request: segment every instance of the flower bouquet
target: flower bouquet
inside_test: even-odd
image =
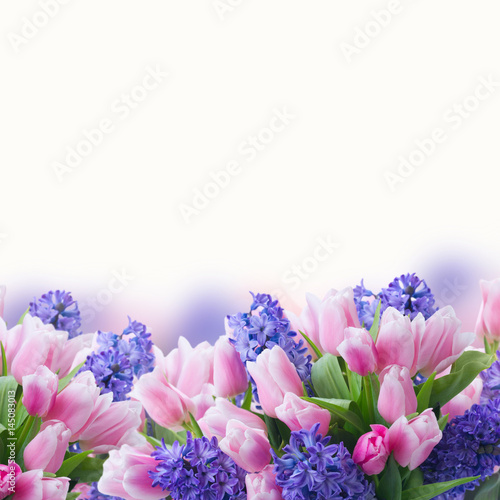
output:
[[[402,275],[376,294],[363,286],[328,292],[323,299],[308,294],[300,316],[285,310],[269,294],[253,294],[248,311],[226,316],[226,333],[212,345],[205,341],[194,347],[181,336],[177,348],[165,355],[153,343],[146,325],[130,319],[121,334],[102,332],[82,334],[78,305],[66,291],[50,292],[33,301],[17,325],[9,329],[0,319],[1,374],[0,381],[0,497],[14,500],[195,499],[219,500],[240,499],[264,500],[347,499],[413,500],[474,498],[500,499],[500,374],[496,353],[500,334],[500,280],[481,283],[483,298],[475,333],[464,332],[451,306],[435,309],[434,297],[424,281],[413,275]],[[471,347],[481,336],[484,340],[483,348]],[[0,313],[3,317],[3,292],[0,298]]]

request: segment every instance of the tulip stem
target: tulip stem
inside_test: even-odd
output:
[[[21,452],[22,452],[24,448],[24,444],[36,421],[37,417],[35,416],[29,415],[23,426],[22,431],[17,441],[17,449]]]
[[[367,405],[367,409],[370,423],[375,423],[375,415],[373,407],[373,402],[372,393],[371,382],[368,375],[363,377],[363,383],[365,396]]]

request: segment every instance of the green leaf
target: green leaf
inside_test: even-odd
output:
[[[485,479],[485,481],[474,491],[474,500],[487,500],[496,499],[500,498],[500,474],[497,473]]]
[[[76,374],[78,372],[85,362],[82,362],[82,363],[75,367],[68,375],[63,378],[59,380],[58,393],[62,391],[69,383]]]
[[[4,376],[0,377],[0,424],[4,426],[5,428],[9,428],[8,422],[9,418],[9,412],[8,414],[9,406],[9,397],[14,398],[18,385],[14,377],[10,375],[11,376]]]
[[[402,490],[402,482],[398,466],[394,458],[391,454],[385,469],[385,471],[376,490],[378,500],[401,500]]]
[[[419,468],[415,468],[411,473],[409,477],[404,485],[406,490],[415,488],[420,487],[423,483],[424,478],[422,470]]]
[[[57,472],[57,476],[62,477],[72,477],[71,474],[78,465],[83,462],[92,451],[93,450],[86,451],[79,453],[71,453],[69,458],[65,459]]]
[[[21,316],[17,324],[18,325],[22,324],[25,317],[29,312],[30,309],[29,306]]]
[[[249,382],[248,388],[245,394],[243,402],[241,408],[245,409],[246,410],[250,410],[253,396],[252,386],[253,385]]]
[[[162,445],[161,441],[151,436],[147,435],[148,434],[144,432],[140,432],[141,435],[155,448]]]
[[[465,478],[444,482],[430,484],[421,486],[403,491],[401,498],[401,500],[429,500],[455,487],[472,481],[479,478],[481,476],[471,477]]]
[[[103,471],[103,467],[104,459],[97,457],[88,457],[83,461],[75,468],[73,470],[71,474],[72,479],[76,480],[78,482],[90,483],[99,481],[102,475]]]
[[[277,424],[277,420],[264,414],[264,419],[267,427],[268,433],[269,441],[271,445],[275,451],[279,449],[281,445],[282,440],[280,432]]]
[[[448,422],[449,414],[442,416],[438,421],[438,425],[440,430],[443,431],[446,426],[447,422]]]
[[[66,497],[66,500],[76,500],[81,494],[81,492],[69,492]]]
[[[189,412],[191,423],[191,427],[192,425],[194,437],[199,438],[203,437],[203,432],[200,427],[194,416],[190,413]]]
[[[374,342],[376,342],[378,334],[380,319],[381,303],[380,299],[378,305],[379,306],[377,306],[372,326],[369,331],[370,334]]]
[[[1,354],[2,364],[2,377],[8,376],[7,375],[7,363],[5,350],[2,342],[0,341]]]
[[[299,330],[300,335],[302,335],[307,342],[315,353],[319,360],[323,355],[316,345],[314,343],[306,334]]]
[[[429,408],[429,403],[432,390],[436,373],[432,373],[425,383],[422,384],[417,396],[417,411],[420,413]]]
[[[350,392],[343,375],[337,358],[327,352],[323,357],[314,363],[311,374],[311,379],[315,390],[319,397],[325,398],[346,399],[350,399]]]
[[[452,366],[450,374],[442,377],[434,381],[429,401],[429,406],[434,407],[438,405],[442,406],[463,390],[473,382],[480,372],[490,367],[492,363],[497,359],[494,354],[490,355],[477,351],[466,351],[460,357]]]
[[[349,423],[362,434],[370,430],[368,426],[364,422],[361,417],[361,413],[356,403],[351,400],[339,399],[311,398],[303,397],[302,399],[316,404],[321,407],[329,410],[334,415],[338,417],[342,420]]]
[[[349,368],[346,368],[346,372],[348,380],[350,393],[351,397],[349,398],[357,402],[361,393],[362,381],[362,377],[358,374],[349,370]]]
[[[153,431],[154,437],[160,441],[164,439],[166,445],[172,445],[177,440],[181,445],[186,444],[186,432],[184,431],[179,432],[175,432],[169,429],[165,428],[158,424],[153,422]]]

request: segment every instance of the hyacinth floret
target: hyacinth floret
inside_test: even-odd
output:
[[[40,318],[44,324],[52,324],[56,330],[60,330],[68,332],[68,338],[76,337],[82,333],[80,330],[81,324],[81,315],[78,307],[78,303],[74,301],[70,293],[63,290],[57,290],[55,291],[50,291],[44,294],[39,298],[34,298],[34,301],[29,304],[29,314]]]
[[[486,404],[490,400],[494,400],[500,398],[500,351],[496,351],[497,359],[490,367],[479,374],[483,382],[483,387],[480,400],[481,404]]]
[[[280,306],[278,300],[274,300],[269,294],[251,293],[253,299],[249,313],[239,313],[227,316],[227,324],[233,331],[233,337],[232,341],[241,358],[244,363],[255,361],[257,357],[263,350],[272,348],[278,344],[285,352],[295,367],[302,381],[306,381],[310,378],[311,368],[311,356],[307,354],[307,350],[302,339],[297,342],[293,339],[298,335],[291,328],[290,321],[284,317],[284,311]]]
[[[330,499],[328,500],[346,499],[369,500],[374,499],[374,485],[368,482],[361,470],[357,467],[343,443],[329,445],[330,437],[323,438],[318,432],[320,424],[316,423],[310,430],[292,431],[289,444],[283,448],[284,454],[281,458],[271,449],[275,464],[276,482],[283,490],[282,495],[285,500]]]
[[[432,483],[457,479],[466,477],[479,476],[481,481],[494,473],[494,468],[500,465],[500,398],[482,405],[474,405],[462,415],[455,417],[444,429],[442,439],[432,451],[428,458],[421,466],[424,476],[424,483]],[[466,490],[473,490],[480,484],[478,479],[464,485],[458,486],[440,496],[438,500],[461,498]]]
[[[209,439],[207,437],[195,438],[188,431],[186,444],[182,445],[177,441],[169,448],[162,439],[162,445],[157,447],[151,456],[159,462],[154,470],[149,472],[153,487],[159,486],[170,493],[171,498],[175,500],[242,500],[246,499],[245,480],[246,472],[241,468],[227,455],[220,450],[216,436]]]

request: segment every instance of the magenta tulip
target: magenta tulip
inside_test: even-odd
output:
[[[23,396],[22,402],[29,414],[33,416],[37,415],[41,417],[45,417],[49,411],[54,405],[58,389],[59,380],[57,375],[49,370],[46,366],[41,365],[36,370],[34,374],[22,376]]]
[[[198,422],[205,436],[210,438],[216,436],[219,441],[226,435],[226,429],[228,421],[233,419],[243,422],[247,427],[251,427],[258,430],[267,431],[267,428],[263,420],[258,416],[251,412],[236,406],[226,399],[222,398],[217,398],[214,406],[208,409],[203,417]]]
[[[384,311],[381,321],[380,327],[376,341],[376,347],[378,354],[378,370],[381,371],[388,366],[396,364],[407,367],[410,371],[411,376],[415,375],[421,336],[425,326],[424,317],[419,313],[412,322],[409,317],[402,314],[394,308],[390,307]]]
[[[375,424],[370,426],[372,431],[364,434],[359,439],[354,449],[352,457],[353,461],[368,475],[379,474],[384,468],[390,453],[385,443],[386,441],[387,428],[382,425]]]
[[[426,377],[430,376],[433,372],[439,373],[443,371],[459,358],[466,348],[471,345],[475,338],[474,333],[460,332],[461,322],[456,316],[452,306],[446,306],[435,313],[426,321],[425,332],[422,338],[418,360],[418,371]]]
[[[257,361],[247,363],[247,368],[257,387],[260,403],[265,413],[269,416],[276,418],[276,407],[282,404],[286,393],[291,392],[299,396],[303,396],[303,386],[295,367],[281,347],[276,345],[271,349],[266,349],[257,357]]]
[[[245,480],[247,492],[247,500],[282,500],[282,490],[276,483],[276,477],[273,471],[273,465],[267,465],[263,470],[258,473],[251,474],[247,474]]]
[[[25,466],[28,470],[41,469],[47,472],[55,473],[59,469],[63,462],[65,453],[67,450],[71,435],[71,430],[69,430],[63,422],[57,421],[47,421],[42,424],[40,428],[40,432],[29,442],[24,451],[24,462]]]
[[[42,486],[43,470],[36,470],[28,471],[21,474],[16,478],[15,493],[13,496],[13,500],[43,500],[43,488]]]
[[[240,357],[233,344],[229,341],[228,337],[220,337],[215,344],[214,359],[214,383],[216,396],[223,397],[227,397],[231,398],[246,391],[248,387],[248,376],[244,365]]]
[[[226,435],[219,443],[220,449],[234,460],[234,462],[248,472],[260,472],[271,460],[270,448],[271,448],[266,432],[247,426],[243,422],[236,420],[229,420],[226,427]]]
[[[394,423],[399,417],[412,414],[417,411],[417,400],[408,368],[395,365],[391,365],[383,370],[379,375],[380,387],[380,391],[378,401],[378,409],[381,416],[390,424]]]
[[[18,464],[13,461],[9,459],[8,465],[0,464],[0,500],[2,500],[11,494],[15,490],[16,482],[18,477],[22,473],[21,469]]]
[[[482,336],[486,336],[487,339],[491,341],[500,341],[500,279],[490,281],[481,280],[480,284],[482,295],[482,301],[475,329],[476,333]]]
[[[404,467],[408,466],[410,470],[414,470],[425,461],[442,437],[436,417],[432,409],[427,409],[418,416],[409,421],[404,417],[400,417],[390,428],[387,433],[386,440],[388,449],[394,453],[394,457],[398,464]]]
[[[338,347],[338,352],[347,363],[349,370],[365,377],[369,372],[375,372],[378,362],[378,354],[373,340],[369,332],[363,328],[358,328],[350,327],[345,329],[344,335],[344,339]]]
[[[451,421],[455,416],[462,415],[468,410],[470,409],[473,404],[479,404],[483,385],[482,379],[478,377],[464,390],[441,407],[441,414],[444,415],[449,414],[448,421]]]
[[[291,431],[298,431],[304,429],[310,429],[315,423],[320,423],[319,432],[324,436],[328,433],[331,417],[329,410],[321,408],[315,404],[303,400],[293,393],[290,392],[285,394],[283,403],[276,408],[276,412],[277,418],[286,424]]]

